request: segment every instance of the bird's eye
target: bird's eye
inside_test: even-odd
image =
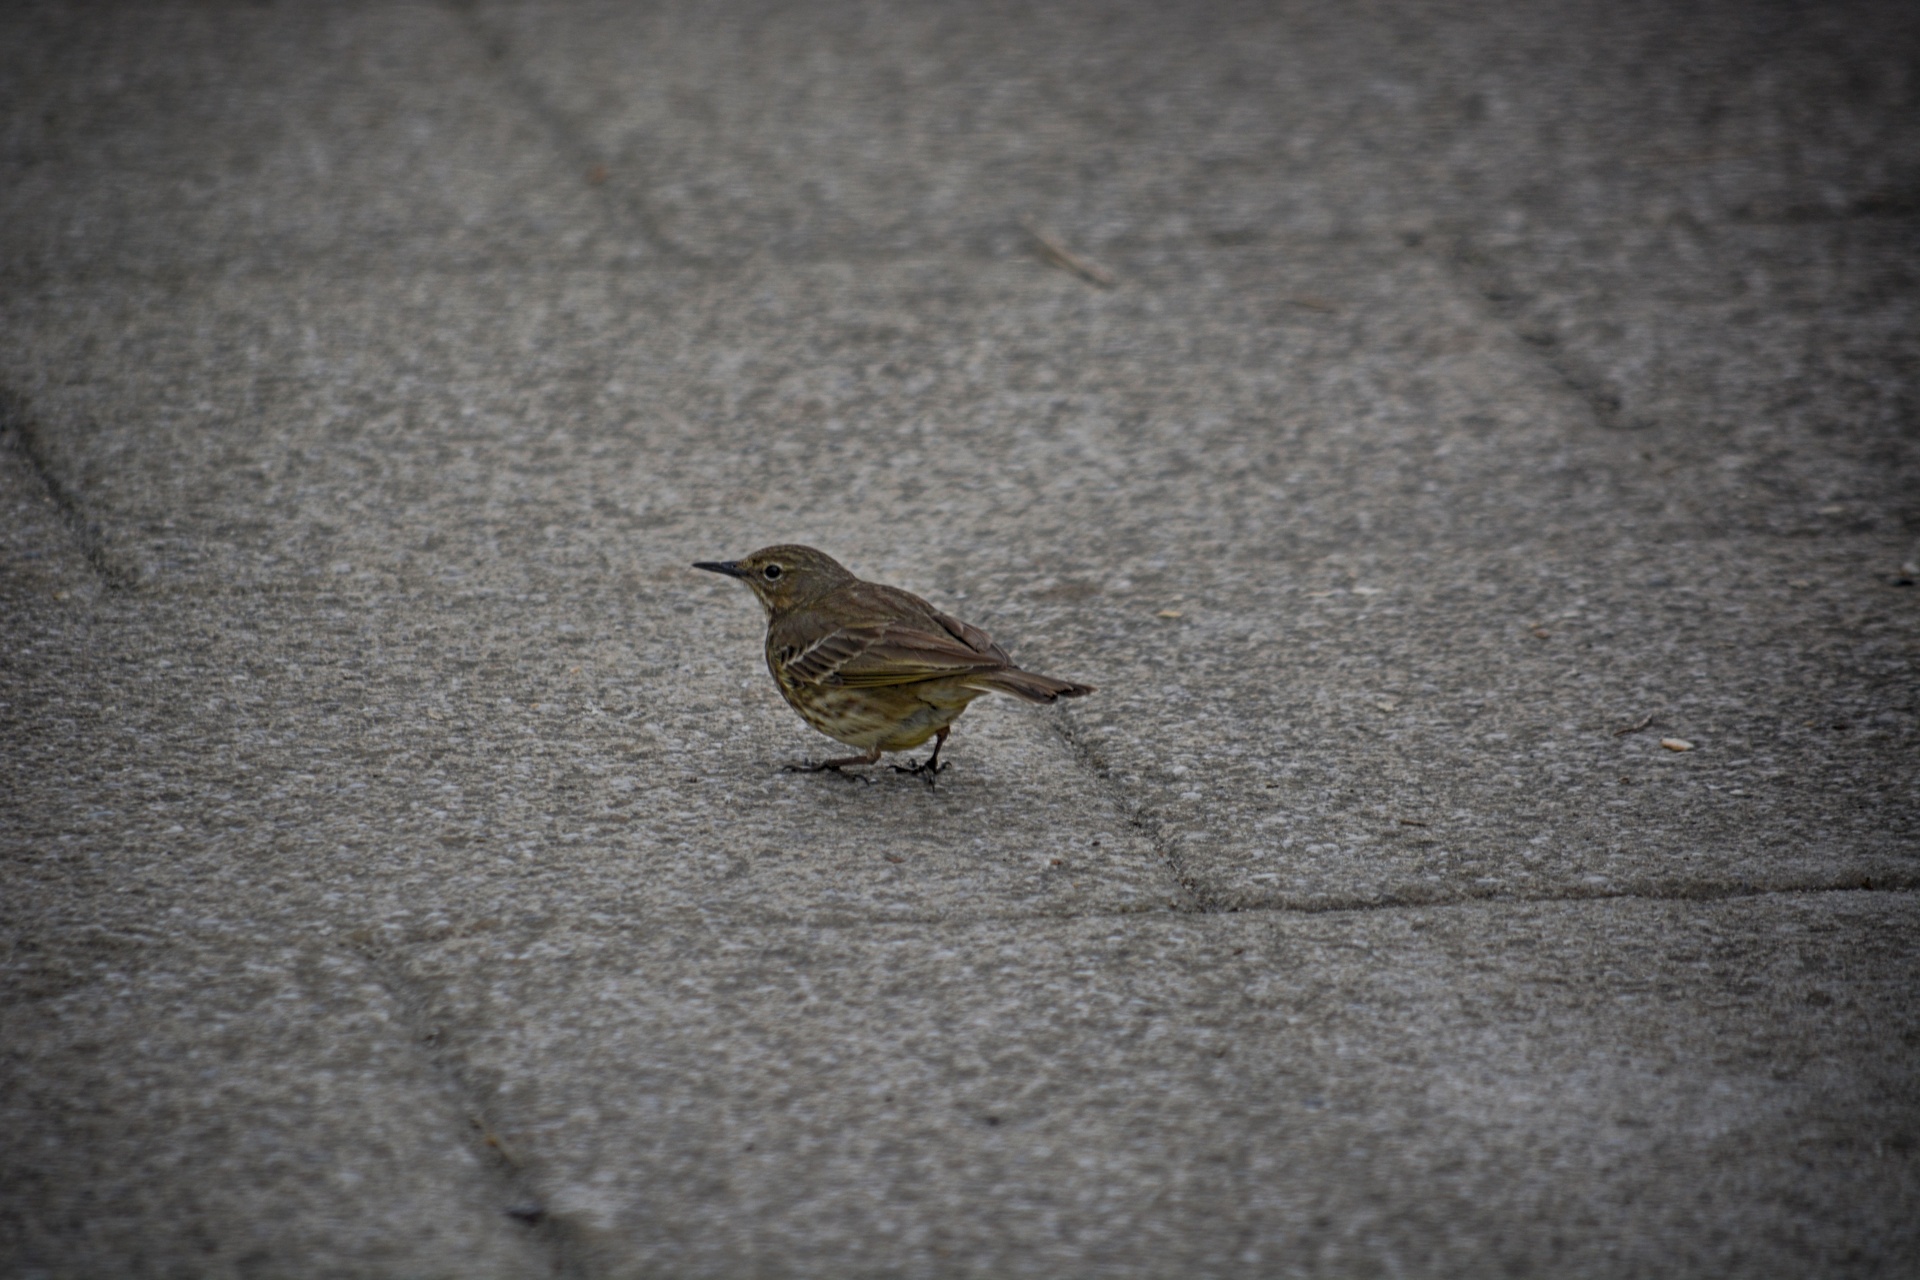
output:
[[[763,570],[763,576],[768,580],[776,580],[781,576],[782,570],[780,566],[776,564],[769,564]]]

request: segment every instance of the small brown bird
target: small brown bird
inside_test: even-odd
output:
[[[767,611],[766,661],[783,696],[812,728],[865,753],[789,768],[813,772],[878,762],[883,751],[907,751],[934,737],[935,749],[925,762],[898,771],[934,777],[950,726],[974,698],[992,690],[1041,704],[1095,692],[1090,686],[1023,671],[981,630],[939,611],[924,600],[901,589],[861,580],[825,553],[799,544],[766,547],[736,561],[696,563],[693,567],[738,578],[748,584]]]

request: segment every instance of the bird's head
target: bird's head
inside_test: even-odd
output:
[[[738,560],[723,562],[696,562],[693,567],[738,578],[748,585],[771,615],[803,603],[855,579],[854,575],[831,557],[811,547],[789,544],[762,548]]]

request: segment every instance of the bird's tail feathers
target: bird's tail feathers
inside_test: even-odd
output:
[[[1005,693],[1036,703],[1052,703],[1062,697],[1078,697],[1095,692],[1095,687],[1027,672],[1014,667],[972,676],[965,683],[970,687]]]

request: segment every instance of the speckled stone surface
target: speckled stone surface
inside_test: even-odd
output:
[[[67,289],[16,305],[17,367],[87,490],[126,516],[100,550],[137,583],[295,592],[207,667],[270,678],[270,701],[307,705],[306,676],[364,685],[381,732],[450,760],[431,787],[468,792],[476,729],[514,723],[610,789],[599,803],[716,830],[700,798],[741,764],[809,750],[758,668],[759,614],[744,591],[690,572],[687,561],[802,536],[984,622],[1023,658],[1103,686],[1101,698],[1049,714],[978,712],[962,723],[949,796],[1003,766],[1095,807],[1116,906],[1191,898],[1207,905],[1352,905],[1508,894],[1688,893],[1916,880],[1915,591],[1896,586],[1898,547],[1860,527],[1821,537],[1728,538],[1740,501],[1658,475],[1636,435],[1609,430],[1448,272],[1412,250],[1332,248],[1304,269],[1278,251],[1233,249],[1161,262],[1111,294],[1016,263],[964,275],[931,263],[629,279],[601,272],[477,273],[452,281],[310,285],[297,305],[276,311],[277,283],[216,284],[204,290]],[[940,847],[1029,843],[1042,867],[1064,853],[1055,813],[1037,792],[985,827],[941,827]],[[735,847],[776,848],[767,801],[819,790],[791,778],[726,786]],[[727,335],[751,360],[729,383],[692,335]],[[998,723],[1021,726],[1033,759],[967,744]],[[280,666],[322,618],[342,651]],[[842,794],[821,815],[820,834],[851,820],[838,806],[888,803]],[[108,305],[115,349],[79,353]],[[220,353],[241,349],[269,374],[233,378]],[[1799,498],[1748,499],[1758,522]],[[890,515],[898,512],[921,552],[911,564]],[[774,909],[758,875],[736,887]],[[167,449],[137,449],[159,427]]]
[[[21,1276],[1907,1274],[1920,1267],[1915,917],[1920,878],[1920,472],[1914,427],[1918,22],[1900,6],[1064,6],[1060,7],[481,4],[12,6],[0,34],[0,1269]],[[1026,665],[1100,686],[1070,707],[982,701],[958,724],[938,790],[883,769],[864,782],[781,771],[833,749],[782,705],[760,663],[761,614],[743,589],[688,567],[781,540],[805,540],[986,627]],[[1028,223],[1112,272],[1111,289],[1045,263]]]
[[[486,1146],[485,1126],[435,1064],[400,994],[365,957],[280,931],[163,910],[131,920],[14,923],[0,1068],[8,1152],[0,1199],[10,1271],[16,1275],[230,1274],[541,1275],[544,1246],[501,1209],[512,1180]]]
[[[774,929],[720,939],[671,927],[614,942],[592,932],[502,930],[413,949],[408,961],[435,1023],[544,1186],[597,1274],[1262,1274],[1349,1270],[1592,1274],[1758,1272],[1788,1258],[1809,1271],[1894,1269],[1914,1251],[1912,1133],[1920,1114],[1910,1072],[1920,958],[1912,896],[1853,893],[1698,904],[1624,901],[1306,915],[1274,913],[907,928]]]

